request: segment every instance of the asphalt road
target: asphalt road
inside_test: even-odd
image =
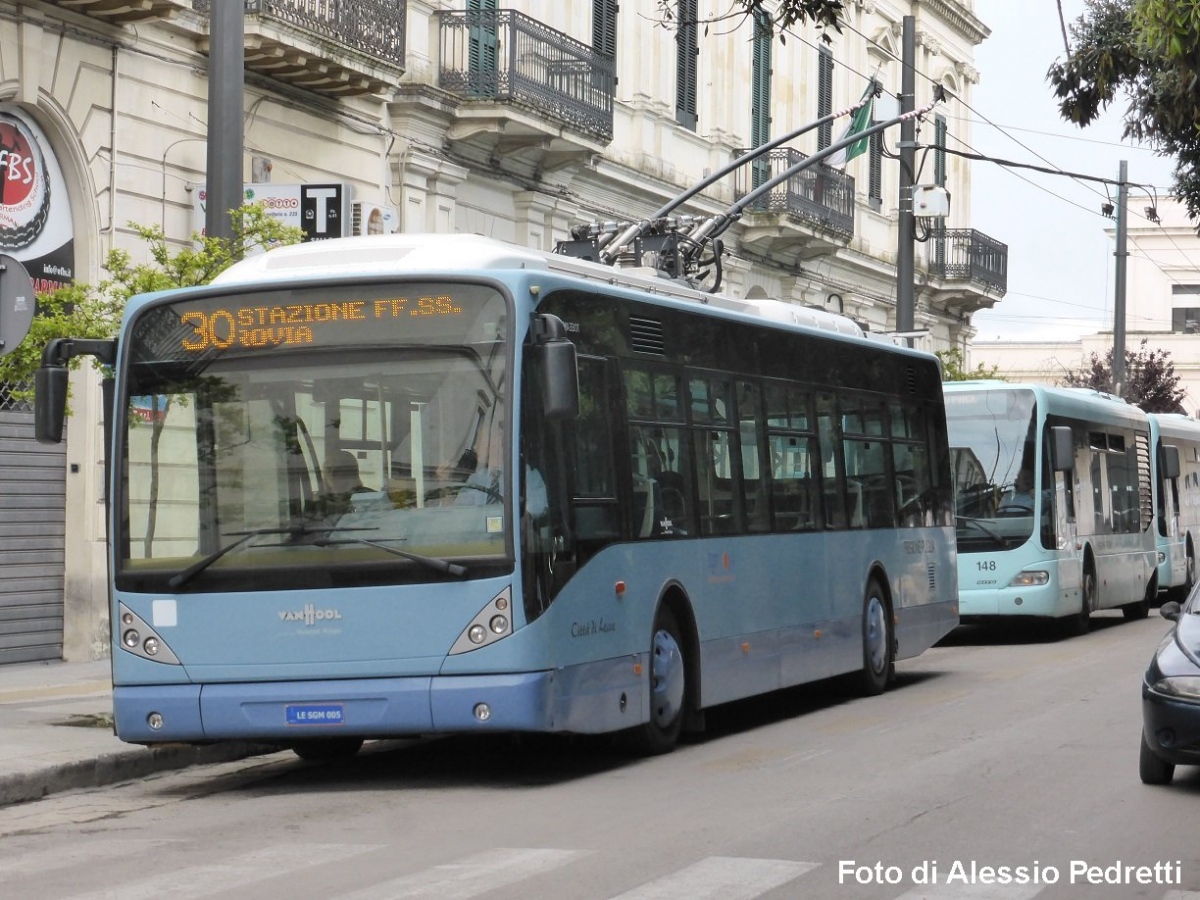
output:
[[[344,765],[312,766],[285,754],[164,775],[132,785],[64,795],[0,810],[0,880],[4,896],[24,900],[182,898],[439,898],[651,900],[738,898],[1015,900],[1037,897],[1200,899],[1200,769],[1181,768],[1171,788],[1143,787],[1137,776],[1141,673],[1169,624],[1155,615],[1136,623],[1103,613],[1088,636],[1065,640],[1015,629],[963,628],[918,660],[902,663],[895,688],[878,698],[861,698],[834,681],[710,712],[708,732],[661,758],[630,760],[601,739],[453,739],[375,744]]]

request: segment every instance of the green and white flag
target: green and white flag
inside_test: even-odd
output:
[[[874,83],[870,83],[861,99],[868,100],[857,111],[844,131],[835,143],[839,143],[868,128],[872,122]],[[845,165],[852,159],[866,152],[869,145],[869,138],[864,138],[840,150],[825,159],[825,164],[832,167],[841,167]]]

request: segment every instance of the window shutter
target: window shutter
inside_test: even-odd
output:
[[[821,46],[818,53],[818,118],[824,118],[833,112],[832,102],[833,92],[833,68],[834,64],[832,52]],[[826,123],[818,128],[818,150],[826,149],[832,142],[832,123]]]
[[[592,46],[595,51],[609,56],[615,59],[617,47],[616,29],[617,15],[619,8],[616,0],[593,0],[593,25]]]
[[[947,173],[946,169],[947,163],[945,148],[947,133],[947,123],[945,118],[939,115],[935,117],[935,136],[934,143],[936,148],[934,160],[935,180],[936,185],[942,186],[946,184]]]
[[[697,124],[697,72],[698,40],[697,34],[698,0],[678,0],[677,11],[677,78],[676,121],[694,131]]]
[[[869,151],[869,173],[868,196],[869,200],[882,200],[882,172],[883,144],[881,132],[870,136]]]

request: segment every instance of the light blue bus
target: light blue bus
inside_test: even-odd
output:
[[[1127,618],[1145,617],[1158,589],[1154,518],[1150,421],[1139,408],[1093,390],[988,381],[947,383],[945,397],[956,490],[957,540],[962,621],[1009,616],[1044,617],[1060,620],[1072,633],[1086,633],[1094,610],[1120,607]]]
[[[1182,600],[1196,583],[1196,549],[1200,542],[1200,423],[1188,416],[1180,414],[1149,414],[1151,444],[1155,460],[1155,500],[1159,591]]]
[[[133,298],[115,344],[51,344],[38,377],[38,432],[45,441],[61,436],[62,363],[76,352],[95,353],[113,362],[111,541],[114,707],[117,736],[141,744],[248,739],[291,747],[307,759],[355,753],[364,739],[462,732],[620,733],[644,753],[669,751],[683,728],[700,729],[707,707],[848,672],[871,694],[884,690],[898,660],[917,656],[958,623],[950,465],[939,371],[933,356],[865,338],[851,321],[785,304],[732,299],[593,263],[471,236],[393,235],[317,242],[284,248],[238,263],[209,286]]]

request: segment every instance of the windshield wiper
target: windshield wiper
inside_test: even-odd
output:
[[[458,577],[464,576],[467,571],[466,567],[443,559],[414,553],[389,546],[380,542],[358,537],[352,537],[343,539],[322,538],[313,543],[318,546],[358,543],[379,549],[391,554],[425,565],[440,572]],[[403,538],[397,538],[391,540],[403,540]]]
[[[225,555],[246,544],[256,537],[268,535],[287,535],[292,536],[327,533],[334,529],[330,527],[314,528],[303,525],[291,527],[254,529],[246,532],[230,532],[231,535],[241,535],[237,540],[202,558],[187,568],[177,573],[168,580],[168,586],[175,589],[183,587]]]
[[[1007,548],[1010,544],[1009,539],[1001,535],[974,518],[962,516],[956,516],[956,522],[973,526],[994,540],[1003,548]]]

